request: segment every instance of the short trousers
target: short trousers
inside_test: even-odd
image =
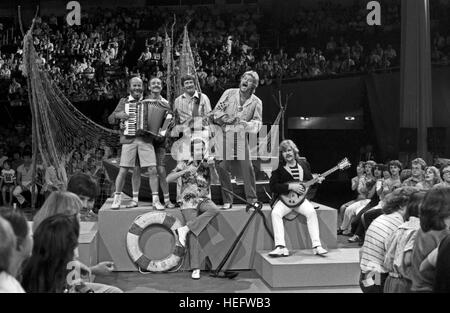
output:
[[[156,159],[155,150],[153,144],[144,142],[141,138],[137,138],[131,143],[122,145],[122,150],[121,155],[120,166],[123,167],[134,168],[136,164],[136,156],[140,157],[139,158],[140,165],[142,168],[156,166]]]

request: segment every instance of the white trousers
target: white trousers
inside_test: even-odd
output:
[[[364,200],[358,201],[348,206],[344,213],[344,217],[340,229],[350,231],[351,229],[351,223],[354,217],[356,217],[361,210],[368,204],[370,203],[370,199],[366,199]]]
[[[283,217],[290,213],[294,211],[306,217],[308,230],[312,243],[313,248],[321,246],[318,220],[316,212],[312,204],[306,199],[301,205],[297,207],[292,209],[288,207],[281,201],[277,201],[271,213],[274,236],[275,246],[286,246],[285,239],[285,235]]]

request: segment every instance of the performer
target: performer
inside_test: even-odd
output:
[[[174,112],[176,116],[176,123],[175,130],[179,131],[186,127],[191,128],[194,124],[194,118],[203,118],[212,111],[210,101],[207,95],[196,90],[195,83],[195,77],[191,75],[185,75],[181,77],[181,85],[184,91],[181,95],[176,98],[174,104]],[[181,201],[180,196],[181,182],[177,181],[177,201]],[[174,135],[180,135],[179,133]]]
[[[308,230],[312,243],[314,254],[319,255],[323,255],[327,253],[321,244],[317,215],[312,204],[306,199],[297,207],[292,209],[286,206],[283,202],[278,199],[280,195],[292,191],[302,194],[305,190],[304,186],[299,182],[313,180],[309,163],[303,158],[299,158],[299,151],[293,140],[285,140],[280,143],[280,160],[279,167],[273,171],[270,180],[270,187],[271,191],[274,195],[274,203],[272,203],[272,223],[274,232],[275,248],[269,255],[274,257],[289,256],[289,252],[285,245],[283,217],[293,211],[306,216]],[[319,183],[321,183],[324,178],[320,176]],[[291,181],[299,181],[294,183]]]
[[[224,149],[224,158],[219,162],[217,170],[221,185],[232,191],[231,177],[230,172],[231,166],[235,166],[239,165],[243,176],[246,197],[248,202],[252,203],[257,201],[255,175],[249,153],[248,141],[246,133],[258,133],[262,124],[262,102],[254,93],[259,83],[259,77],[257,73],[253,71],[247,71],[242,75],[239,88],[229,89],[224,92],[214,110],[213,116],[215,123],[221,125],[224,131],[223,135],[225,144]],[[245,160],[234,160],[232,156],[228,155],[231,151],[235,151],[234,146],[235,140],[226,140],[226,132],[236,132],[238,139],[244,142],[245,156]],[[232,207],[233,199],[232,195],[222,191],[223,203],[224,201],[223,209],[229,209]]]
[[[154,147],[152,143],[152,137],[148,136],[125,136],[122,130],[120,141],[122,146],[120,166],[120,170],[116,180],[116,187],[112,209],[118,209],[121,204],[121,194],[125,181],[126,175],[129,169],[135,167],[137,155],[139,158],[140,164],[143,168],[147,167],[148,169],[150,187],[152,190],[153,206],[158,210],[164,210],[164,206],[160,202],[158,194],[158,179],[156,165],[156,157]],[[143,83],[141,79],[137,77],[132,77],[129,82],[130,94],[127,98],[122,98],[114,111],[108,118],[109,124],[114,124],[118,121],[125,121],[132,117],[125,112],[125,103],[130,102],[136,102],[143,99]]]
[[[157,171],[159,178],[159,182],[162,192],[163,192],[165,208],[172,209],[176,206],[170,201],[169,191],[169,187],[166,180],[166,165],[165,161],[166,147],[166,138],[160,140],[156,139],[153,140],[155,151],[157,167]],[[145,98],[147,99],[158,100],[159,105],[166,109],[171,110],[169,102],[161,96],[162,86],[162,82],[160,78],[154,77],[149,80],[149,86],[150,94]],[[138,201],[141,179],[141,173],[139,160],[138,160],[133,172],[132,179],[133,197],[132,206],[138,206]]]
[[[181,85],[184,91],[180,96],[175,99],[174,106],[174,112],[176,113],[178,120],[177,125],[186,125],[195,117],[202,117],[211,112],[211,106],[209,98],[203,93],[198,92],[195,87],[195,80],[194,76],[190,75],[184,75],[181,79]]]
[[[180,242],[185,247],[188,233],[194,235],[190,237],[189,245],[190,249],[190,263],[193,270],[191,278],[196,279],[200,279],[200,247],[197,238],[219,211],[216,205],[211,199],[210,194],[211,172],[215,170],[213,157],[206,160],[203,151],[206,151],[205,142],[199,138],[194,138],[191,142],[191,157],[187,160],[178,163],[177,167],[167,176],[167,183],[175,181],[181,178],[181,191],[182,213],[187,223],[183,226],[177,229]],[[189,208],[196,208],[195,216],[191,216]]]

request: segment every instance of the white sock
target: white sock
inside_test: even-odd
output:
[[[134,202],[138,202],[138,198],[139,192],[133,192],[133,195],[132,199]]]
[[[157,194],[152,194],[152,199],[153,203],[158,203],[160,202],[159,197],[159,195]]]

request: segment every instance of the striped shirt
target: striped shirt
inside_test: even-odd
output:
[[[297,165],[293,167],[291,167],[290,166],[291,174],[295,180],[300,180],[300,175],[298,166]]]
[[[386,273],[387,271],[384,267],[384,262],[386,251],[385,242],[400,225],[404,223],[403,217],[399,212],[395,212],[388,215],[382,215],[375,219],[370,225],[366,233],[364,243],[361,249],[360,256],[361,254],[360,267],[362,272],[367,273],[373,271],[379,273]]]

